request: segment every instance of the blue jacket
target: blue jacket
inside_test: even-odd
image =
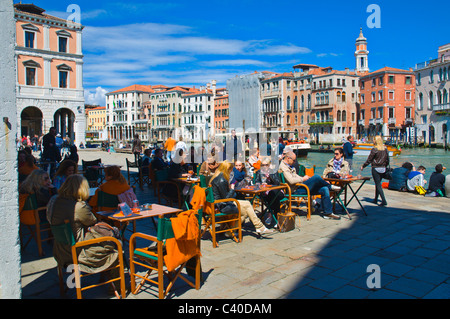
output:
[[[351,143],[347,141],[348,142],[345,142],[343,146],[344,156],[345,159],[352,159],[354,154],[353,147]]]
[[[388,189],[393,190],[399,190],[403,187],[407,188],[405,187],[408,185],[406,185],[408,177],[410,170],[407,169],[403,167],[401,167],[393,169],[392,174],[392,180],[389,181]]]

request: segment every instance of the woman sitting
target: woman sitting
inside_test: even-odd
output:
[[[343,148],[336,148],[334,152],[335,157],[331,159],[327,164],[325,169],[323,173],[323,178],[343,178],[348,175],[349,175],[350,171],[349,165],[347,161],[344,160],[344,155]]]
[[[209,156],[206,161],[201,164],[199,172],[199,175],[212,176],[220,165],[221,164],[217,162],[214,157],[210,156]]]
[[[270,158],[266,158],[262,160],[261,169],[255,173],[255,183],[266,184],[270,185],[279,186],[280,184],[279,173],[275,170],[271,173],[271,162]],[[276,217],[280,211],[280,207],[281,205],[280,201],[284,198],[284,194],[282,190],[269,190],[271,191],[261,194],[265,202],[268,203],[270,208]],[[266,224],[269,225],[272,223],[272,216],[268,216],[266,220]]]
[[[19,210],[21,211],[20,218],[22,223],[29,224],[35,224],[34,216],[26,216],[22,214],[22,209],[28,196],[35,194],[37,207],[46,207],[52,196],[56,194],[56,190],[51,183],[51,181],[47,172],[42,170],[37,169],[32,172],[24,181],[19,187]],[[45,211],[39,211],[40,216],[39,216],[41,220],[45,220]]]
[[[231,198],[236,198],[235,185],[229,183],[231,172],[233,168],[233,164],[227,161],[223,161],[220,165],[216,172],[211,179],[209,183],[212,189],[215,201],[216,200]],[[241,210],[241,222],[243,223],[246,219],[248,217],[255,227],[258,234],[271,233],[272,231],[266,228],[259,218],[257,217],[252,205],[248,200],[239,200],[238,198]],[[216,206],[222,213],[237,214],[237,206],[225,203],[220,203]]]
[[[244,164],[240,161],[236,159],[230,178],[230,184],[235,184],[235,189],[243,188],[241,187],[245,186],[245,182],[246,184],[245,178],[249,176],[246,169]]]
[[[51,225],[59,225],[64,223],[68,219],[72,228],[75,241],[78,242],[95,238],[100,237],[98,233],[90,230],[90,226],[94,226],[98,221],[85,201],[89,198],[89,185],[87,180],[81,175],[70,175],[62,185],[57,196],[55,196],[50,200],[47,210],[47,219]],[[109,242],[104,242],[92,245],[79,251],[78,260],[81,271],[91,273],[102,271],[116,264],[118,260],[118,252],[116,247]],[[73,263],[71,250],[71,246],[55,241],[53,248],[54,257],[59,265],[67,266]]]
[[[19,183],[21,183],[25,180],[27,176],[31,174],[32,171],[39,169],[35,164],[35,158],[30,154],[23,150],[22,150],[18,152],[18,165],[19,179]]]
[[[105,182],[99,186],[95,193],[89,201],[89,205],[92,207],[94,212],[98,212],[98,192],[101,191],[108,194],[113,195],[119,195],[123,194],[127,192],[132,192],[132,188],[128,184],[125,178],[121,173],[119,166],[109,166],[104,169],[105,175]]]
[[[57,170],[53,179],[53,184],[57,190],[58,190],[67,178],[69,176],[75,174],[77,174],[77,170],[78,166],[74,161],[70,160],[64,160],[59,166],[58,170]]]

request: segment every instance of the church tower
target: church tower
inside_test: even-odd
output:
[[[356,49],[355,53],[356,63],[356,71],[359,72],[367,72],[369,71],[368,62],[368,56],[369,52],[367,49],[367,40],[363,35],[362,28],[360,28],[360,34],[358,38],[356,40]]]

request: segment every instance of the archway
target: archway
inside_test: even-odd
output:
[[[61,134],[62,139],[63,138],[68,136],[72,142],[75,138],[74,127],[75,118],[75,114],[69,109],[65,108],[61,108],[56,111],[54,115],[54,123],[53,125],[56,129],[57,133]]]
[[[429,144],[436,142],[435,141],[435,129],[433,125],[430,125],[429,128]]]
[[[447,124],[443,124],[442,127],[442,133],[444,145],[444,149],[447,150],[448,146],[448,137]]]
[[[42,124],[43,114],[39,108],[33,106],[29,106],[24,109],[21,113],[21,136],[28,136],[33,137],[34,135],[41,136],[43,132],[42,131]]]

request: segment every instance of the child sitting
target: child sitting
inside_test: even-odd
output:
[[[445,182],[445,177],[442,173],[442,171],[446,169],[444,168],[442,164],[438,164],[435,166],[435,170],[430,177],[430,180],[427,193],[428,196],[439,196],[437,197],[445,196],[445,190],[444,186]]]
[[[424,187],[424,186],[427,182],[424,178],[424,176],[426,169],[424,166],[419,166],[417,170],[418,171],[411,171],[408,175],[407,183],[407,187],[408,191],[413,192],[417,191],[416,190],[416,186]]]

